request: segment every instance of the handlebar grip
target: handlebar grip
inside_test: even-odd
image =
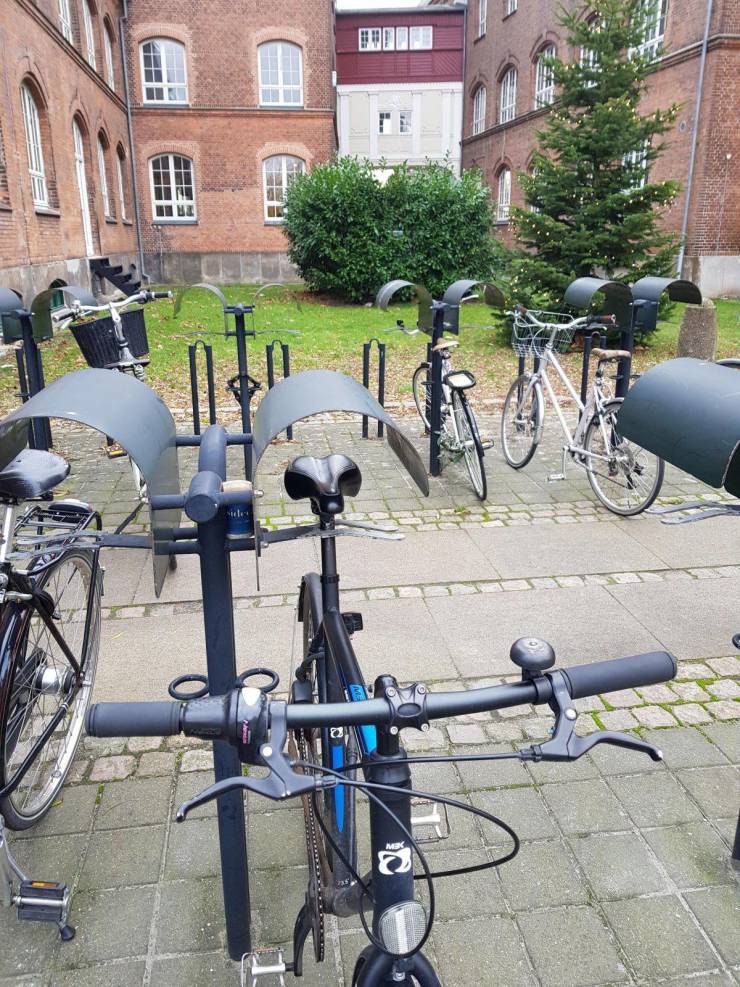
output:
[[[571,696],[575,699],[630,688],[646,686],[666,681],[674,677],[677,672],[676,658],[670,653],[661,651],[595,663],[561,670],[567,679]]]
[[[157,702],[133,702],[99,703],[92,705],[86,714],[85,725],[88,735],[101,738],[114,737],[149,736],[161,737],[180,734],[183,703],[168,701]]]
[[[149,293],[152,299],[164,299],[172,297],[172,291],[163,291],[161,292],[151,292]]]

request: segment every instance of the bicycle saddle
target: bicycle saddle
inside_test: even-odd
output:
[[[52,490],[67,476],[70,470],[69,464],[60,456],[46,451],[31,449],[24,449],[0,471],[0,499],[13,501],[37,498]]]
[[[349,458],[341,454],[331,454],[323,458],[304,456],[297,457],[285,470],[284,483],[286,491],[292,500],[310,499],[313,511],[317,514],[338,514],[344,510],[344,495],[355,496],[361,488],[362,477],[358,466]]]
[[[593,348],[591,351],[591,355],[603,362],[617,360],[624,358],[630,358],[632,354],[628,350]]]

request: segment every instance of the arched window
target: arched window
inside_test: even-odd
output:
[[[87,61],[93,69],[97,69],[97,63],[95,45],[95,38],[93,16],[93,10],[91,7],[91,0],[82,0],[82,8],[85,42],[85,49]]]
[[[539,170],[536,164],[531,164],[528,170],[530,177],[534,179],[538,176]],[[539,213],[540,211],[539,207],[531,202],[529,202],[529,208],[531,212],[535,213]]]
[[[101,195],[105,217],[110,219],[113,215],[112,200],[109,189],[107,160],[108,156],[108,144],[102,131],[98,136],[97,147],[98,167]]]
[[[305,162],[297,157],[285,155],[279,155],[265,159],[263,164],[264,186],[264,213],[266,222],[282,222],[284,217],[284,204],[288,187],[294,178],[305,171]]]
[[[481,84],[475,91],[473,99],[473,105],[472,124],[471,131],[473,135],[480,133],[485,129],[486,99],[486,88]]]
[[[596,76],[600,70],[598,55],[596,51],[588,47],[581,47],[579,58],[579,62],[581,67],[588,72],[591,77],[585,83],[586,87],[590,88],[596,85]],[[589,29],[593,32],[601,31],[603,23],[598,15],[594,14],[587,22]]]
[[[120,143],[116,150],[116,174],[120,216],[122,221],[127,220],[126,201],[127,176],[125,171],[126,165],[126,160],[125,151]]]
[[[35,206],[49,207],[49,198],[43,150],[41,139],[41,124],[38,103],[28,84],[24,83],[21,87],[21,99],[26,138],[27,155],[33,202]]]
[[[666,20],[666,0],[641,0],[640,7],[640,14],[644,40],[636,49],[639,54],[655,58],[658,54],[663,42]]]
[[[535,109],[553,103],[555,91],[553,67],[548,60],[556,57],[556,49],[554,45],[550,44],[540,50],[536,60],[535,95]]]
[[[259,105],[303,106],[302,52],[299,46],[286,42],[276,41],[261,45],[258,50],[259,70]]]
[[[173,154],[167,154],[150,159],[151,188],[154,220],[179,221],[193,221],[196,217],[192,161],[184,156]]]
[[[69,0],[58,0],[59,28],[62,34],[68,42],[73,43],[73,32],[71,14]]]
[[[486,34],[487,10],[487,6],[488,0],[478,0],[478,12],[477,35],[479,38]]]
[[[174,103],[185,104],[188,100],[186,63],[184,46],[177,42],[165,39],[150,39],[140,45],[144,101],[154,103]]]
[[[111,90],[115,90],[115,78],[113,48],[113,32],[111,26],[107,19],[103,25],[103,35],[106,76],[106,80]]]
[[[499,173],[498,180],[498,189],[496,209],[496,218],[497,222],[508,222],[511,200],[511,170],[507,167],[503,167]]]
[[[502,123],[515,119],[516,110],[517,69],[513,65],[507,69],[501,80],[499,114],[499,122]]]

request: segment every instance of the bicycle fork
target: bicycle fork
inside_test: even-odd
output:
[[[74,938],[75,929],[67,923],[70,900],[70,891],[66,885],[53,882],[34,881],[28,878],[14,858],[8,846],[3,816],[0,814],[0,904],[5,907],[16,907],[18,920],[53,923],[57,925],[62,941],[68,941]]]

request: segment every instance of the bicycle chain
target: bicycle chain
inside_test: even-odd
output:
[[[324,923],[325,909],[323,887],[323,874],[318,845],[316,816],[312,794],[301,796],[303,802],[305,834],[309,867],[309,877],[307,899],[312,911],[312,932],[315,958],[316,962],[322,962],[324,958],[325,946]],[[301,731],[296,734],[291,735],[290,744],[295,745],[300,761],[315,761],[312,749],[310,752],[305,731]]]

